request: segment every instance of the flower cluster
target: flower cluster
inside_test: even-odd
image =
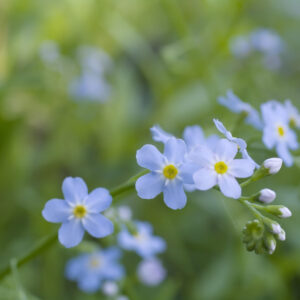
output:
[[[179,139],[156,125],[151,130],[154,140],[164,144],[164,150],[162,154],[154,145],[146,145],[136,152],[137,161],[140,166],[149,170],[147,174],[140,177],[136,182],[136,189],[139,196],[144,199],[151,199],[162,193],[165,204],[172,209],[181,209],[186,205],[187,199],[185,191],[199,190],[204,191],[214,188],[218,190],[227,197],[236,199],[252,212],[255,217],[260,216],[258,221],[264,235],[260,239],[260,246],[254,247],[251,238],[251,225],[243,232],[248,235],[245,239],[248,249],[261,253],[261,249],[267,249],[266,242],[261,241],[273,234],[275,239],[283,240],[283,230],[277,222],[263,216],[258,210],[264,211],[277,217],[288,217],[292,214],[286,207],[277,205],[266,205],[275,199],[276,193],[268,189],[263,189],[259,194],[248,197],[242,196],[242,187],[270,175],[276,174],[281,168],[283,161],[279,158],[266,159],[260,167],[248,153],[246,141],[233,136],[220,121],[215,119],[214,122],[218,130],[224,138],[214,135],[206,138],[200,125],[188,127],[184,130],[183,139]],[[235,112],[242,113],[248,122],[259,129],[265,128],[266,123],[262,121],[258,113],[249,105],[238,99],[233,93],[229,91],[228,98],[224,98],[220,101],[229,108],[234,107]],[[126,237],[128,249],[136,247],[129,233],[123,233],[122,240]],[[276,224],[277,231],[272,230],[271,224]],[[247,178],[247,180],[241,183],[240,179]],[[157,244],[152,241],[152,247]],[[149,245],[147,251],[152,250]]]
[[[222,105],[226,107],[235,113],[244,114],[246,122],[263,132],[262,140],[265,146],[269,149],[275,149],[279,157],[282,158],[286,166],[293,166],[293,157],[290,152],[290,150],[295,150],[299,148],[297,137],[295,130],[300,128],[300,115],[296,107],[292,104],[290,100],[287,100],[283,103],[273,100],[267,102],[261,105],[261,115],[249,104],[242,101],[231,91],[229,91],[226,97],[219,97],[218,101]]]
[[[230,46],[231,53],[236,57],[241,58],[247,57],[251,54],[257,52],[263,54],[263,62],[266,67],[267,68],[272,70],[277,69],[281,66],[281,60],[280,55],[284,49],[284,43],[281,38],[278,34],[271,30],[262,28],[254,31],[247,35],[242,35],[234,37],[231,41]]]

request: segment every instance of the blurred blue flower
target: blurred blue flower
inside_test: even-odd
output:
[[[230,50],[233,55],[239,58],[244,58],[248,56],[251,52],[253,49],[248,35],[239,35],[241,36],[237,36],[230,40]]]
[[[110,94],[111,89],[109,85],[101,75],[96,74],[92,72],[85,71],[79,76],[73,79],[70,84],[69,88],[69,92],[72,97],[76,100],[84,100],[98,102],[106,102]]]
[[[65,199],[66,200],[56,199],[49,200],[46,204],[42,212],[43,217],[49,222],[56,223],[62,223],[58,233],[58,237],[61,244],[68,248],[76,246],[82,241],[85,230],[94,237],[101,238],[111,234],[114,229],[113,223],[107,218],[100,214],[109,207],[112,201],[112,198],[107,189],[102,188],[98,188],[89,193],[88,194],[88,189],[84,181],[78,177],[74,178],[68,176],[63,182],[62,189]]]
[[[225,196],[236,199],[241,198],[241,187],[235,178],[246,178],[252,176],[255,166],[252,162],[247,159],[234,159],[238,151],[238,148],[236,144],[225,139],[220,139],[214,151],[206,147],[199,148],[197,152],[194,152],[194,160],[202,167],[194,175],[194,179],[197,189],[202,190],[208,190],[217,185],[219,186],[221,191]]]
[[[119,280],[123,277],[125,272],[123,266],[118,262],[121,256],[121,252],[118,248],[113,247],[103,250],[99,250],[93,253],[87,254],[83,254],[73,259],[69,260],[66,266],[65,274],[68,279],[77,282],[78,286],[82,291],[86,292],[91,293],[95,292],[100,289],[101,285],[104,280]]]
[[[238,148],[238,151],[243,155],[241,156],[245,159],[247,159],[254,164],[256,168],[259,168],[259,165],[252,159],[248,153],[247,148],[247,144],[244,139],[233,137],[230,131],[228,131],[221,121],[217,120],[218,119],[213,119],[214,122],[217,129],[230,141],[236,144]]]
[[[151,145],[145,145],[139,150],[138,150],[136,155],[138,164],[142,167],[149,169],[151,172],[139,178],[136,183],[136,189],[140,198],[147,199],[152,199],[162,192],[163,192],[165,204],[172,209],[182,209],[186,204],[187,198],[184,189],[184,184],[193,184],[193,174],[196,169],[194,164],[186,162],[185,159],[187,152],[187,148],[184,140],[173,138],[168,139],[165,145],[164,154],[161,154],[155,146]]]
[[[153,236],[153,229],[151,224],[146,222],[135,222],[136,230],[136,234],[132,234],[124,227],[122,231],[118,235],[118,242],[120,246],[124,249],[134,251],[139,255],[144,258],[148,258],[152,257],[157,254],[165,251],[166,247],[166,243],[162,238],[157,236]]]
[[[298,109],[294,106],[290,100],[286,100],[284,104],[287,113],[288,121],[289,119],[289,124],[291,128],[300,128],[300,115]]]
[[[280,103],[273,100],[268,102],[261,105],[261,109],[264,122],[263,137],[263,141],[266,147],[269,149],[275,148],[278,155],[284,162],[286,166],[292,166],[294,161],[289,149],[294,150],[298,149],[299,146],[296,133],[289,128],[290,121],[289,114],[285,107]]]
[[[151,286],[155,286],[161,283],[165,278],[167,273],[160,260],[154,257],[152,258],[146,259],[141,262],[138,266],[138,268],[137,272],[139,280],[146,285]]]
[[[239,98],[230,90],[229,90],[226,97],[221,96],[218,98],[218,102],[222,105],[226,107],[231,111],[238,114],[242,113],[246,113],[247,117],[246,117],[245,121],[249,124],[260,130],[262,129],[262,122],[260,117],[258,111],[253,108],[250,104],[244,102]]]

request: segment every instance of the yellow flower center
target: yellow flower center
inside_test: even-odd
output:
[[[85,216],[87,213],[86,207],[82,205],[76,205],[74,208],[73,213],[75,217],[80,219],[85,217]]]
[[[228,168],[227,164],[225,162],[221,161],[219,163],[218,161],[215,165],[215,171],[219,174],[223,174],[227,172]]]
[[[167,165],[163,170],[163,174],[166,178],[171,180],[175,178],[176,177],[178,173],[178,169],[173,165]]]
[[[101,263],[100,259],[96,257],[92,257],[89,262],[89,264],[90,268],[95,269],[99,267]]]
[[[285,135],[285,131],[283,127],[282,126],[278,126],[278,132],[279,136],[283,137]]]

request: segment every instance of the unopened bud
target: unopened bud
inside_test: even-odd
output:
[[[266,189],[261,190],[258,197],[258,200],[265,203],[270,203],[275,200],[276,196],[276,193],[272,190],[266,188]]]
[[[279,158],[272,158],[265,160],[263,163],[263,167],[266,168],[271,175],[275,174],[279,172],[282,166],[283,160]]]
[[[279,239],[277,240],[284,241],[285,241],[286,237],[286,234],[284,230],[282,229],[281,228],[281,232],[275,236]]]
[[[275,221],[274,221],[271,219],[264,217],[263,221],[266,226],[270,232],[274,233],[275,234],[280,234],[282,230],[282,229],[279,223]]]
[[[267,211],[269,213],[281,218],[287,218],[291,217],[292,213],[291,212],[287,207],[280,205],[270,205],[265,207],[265,211]]]
[[[276,248],[276,241],[275,237],[271,234],[267,234],[264,240],[264,244],[266,249],[269,254],[273,254]]]

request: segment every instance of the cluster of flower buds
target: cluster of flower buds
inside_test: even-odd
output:
[[[264,253],[273,254],[276,248],[277,241],[284,241],[286,236],[285,232],[277,221],[276,221],[262,214],[265,213],[271,216],[281,218],[289,218],[292,214],[288,208],[282,205],[268,205],[276,199],[276,194],[273,190],[267,189],[262,189],[260,192],[250,197],[244,197],[241,201],[248,207],[249,207],[257,219],[248,222],[243,230],[243,241],[245,244],[248,251],[255,251],[255,253],[260,254]],[[265,161],[262,167],[256,171],[257,177],[260,177],[275,174],[280,170],[282,163],[279,159],[270,159]]]

